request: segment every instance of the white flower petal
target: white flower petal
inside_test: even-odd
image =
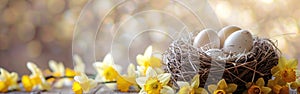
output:
[[[148,67],[146,72],[146,76],[147,78],[152,77],[158,76],[157,75],[157,74],[155,70],[151,67]]]
[[[147,94],[145,90],[143,89],[145,88],[142,88],[139,93],[140,94]]]
[[[58,70],[58,64],[55,62],[57,61],[51,60],[48,62],[50,69],[54,72],[58,72],[59,68]]]
[[[171,87],[167,86],[163,86],[162,90],[159,92],[162,94],[175,94],[175,92]]]
[[[145,57],[150,59],[150,58],[152,55],[152,46],[151,45],[147,47],[144,53],[144,55]]]
[[[75,63],[74,70],[77,72],[85,73],[85,65],[80,57],[81,56],[75,55],[73,57]]]
[[[135,67],[131,62],[129,66],[128,65],[127,73],[129,77],[136,77],[135,68]]]
[[[103,62],[104,63],[109,65],[113,65],[114,63],[112,55],[109,53],[104,57]]]
[[[163,74],[159,74],[157,77],[160,82],[164,85],[166,85],[170,80],[171,74],[169,73],[165,73]]]
[[[184,87],[185,86],[190,86],[188,82],[180,81],[175,82],[177,83],[180,88]]]
[[[136,78],[136,80],[137,84],[141,87],[144,87],[145,83],[146,83],[147,79],[146,77],[138,77],[140,78]]]

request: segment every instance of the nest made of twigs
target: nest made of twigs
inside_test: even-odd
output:
[[[170,45],[168,49],[163,55],[163,60],[166,65],[165,67],[165,71],[172,74],[171,81],[172,86],[177,89],[179,88],[175,81],[190,81],[196,73],[200,75],[200,87],[208,88],[204,86],[211,84],[216,83],[221,79],[225,79],[227,83],[234,83],[238,85],[238,90],[234,93],[241,93],[246,89],[245,84],[249,82],[255,82],[258,78],[263,77],[266,82],[272,77],[271,70],[272,67],[277,65],[279,55],[279,51],[272,41],[268,39],[264,38],[254,37],[253,40],[253,47],[250,52],[245,53],[241,55],[236,56],[229,54],[226,55],[226,58],[221,59],[216,59],[209,56],[204,52],[200,51],[196,48],[192,46],[192,39],[180,39],[173,41]]]

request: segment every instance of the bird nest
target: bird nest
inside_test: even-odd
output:
[[[245,84],[249,82],[255,82],[258,78],[262,77],[266,81],[272,78],[271,68],[278,64],[279,51],[272,41],[264,38],[254,37],[253,40],[253,47],[249,52],[241,54],[235,55],[228,53],[224,52],[226,55],[226,57],[220,58],[222,59],[209,56],[204,50],[199,50],[192,45],[192,39],[180,39],[173,41],[170,45],[168,49],[163,55],[163,59],[165,64],[165,71],[172,74],[170,83],[175,89],[179,88],[175,81],[190,81],[196,73],[200,75],[200,86],[206,88],[210,84],[215,84],[221,79],[225,79],[227,83],[234,83],[238,85],[238,90],[234,93],[242,93],[246,88]]]

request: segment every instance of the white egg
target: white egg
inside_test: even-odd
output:
[[[241,28],[237,26],[236,26],[231,25],[227,26],[223,28],[218,32],[218,36],[220,37],[220,47],[223,47],[225,41],[227,37],[231,35],[232,33],[236,31],[241,30]]]
[[[240,30],[238,31],[237,31],[233,33],[225,40],[223,50],[226,52],[230,52],[236,54],[246,53],[250,51],[252,49],[253,45],[253,38],[251,33],[247,30]]]
[[[220,47],[220,40],[216,32],[210,29],[205,29],[200,32],[198,34],[195,38],[193,44],[194,47],[202,49],[204,48],[207,49],[207,48],[210,49],[215,48],[219,49]]]

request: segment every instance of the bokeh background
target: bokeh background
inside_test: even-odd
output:
[[[43,69],[48,68],[48,61],[53,59],[54,60],[64,62],[66,67],[73,67],[72,62],[72,41],[73,33],[76,22],[79,17],[80,13],[87,1],[88,0],[0,0],[0,66],[10,71],[14,71],[20,74],[30,74],[26,67],[26,62],[30,61],[34,62]],[[300,59],[300,33],[299,29],[300,21],[300,11],[299,0],[208,0],[216,14],[222,26],[231,25],[236,25],[249,30],[255,35],[269,38],[275,41],[282,53],[286,56]],[[155,5],[159,6],[163,5],[164,0],[156,0]],[[108,0],[108,2],[103,2],[99,3],[99,6],[111,6]],[[112,18],[111,20],[116,20]]]

